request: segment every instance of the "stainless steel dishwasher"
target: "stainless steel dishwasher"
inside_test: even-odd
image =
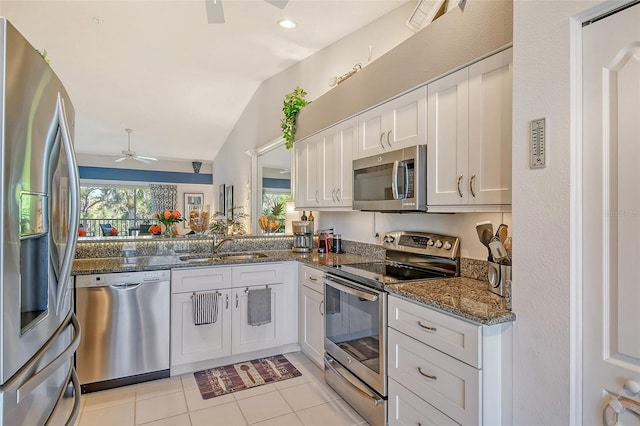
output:
[[[90,392],[169,376],[170,360],[170,271],[148,271],[144,272],[118,273],[76,276],[76,313],[81,325],[82,338],[76,354],[76,365],[82,392]]]

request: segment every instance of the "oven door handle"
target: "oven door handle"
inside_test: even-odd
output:
[[[358,382],[358,379],[353,376],[349,371],[342,367],[336,364],[334,360],[329,358],[325,356],[325,365],[340,377],[341,377],[351,384],[352,386],[374,402],[374,405],[377,406],[385,401],[376,395],[371,391]]]
[[[343,284],[341,280],[333,277],[325,276],[325,283],[339,290],[366,300],[369,301],[377,301],[380,297],[376,294],[357,289],[347,285]]]

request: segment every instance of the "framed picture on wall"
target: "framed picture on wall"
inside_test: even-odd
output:
[[[230,185],[226,187],[226,214],[227,218],[232,218],[233,212],[233,185]]]
[[[202,205],[204,202],[204,193],[184,193],[184,207],[183,214],[188,220],[189,210],[189,204]],[[184,229],[189,229],[189,221],[187,220],[183,222],[182,221]]]
[[[221,184],[220,186],[219,184],[219,196],[217,208],[216,212],[218,212],[223,215],[226,215],[225,194],[225,184]]]

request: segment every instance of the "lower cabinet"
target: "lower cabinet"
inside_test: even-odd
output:
[[[297,316],[295,282],[289,282],[283,271],[284,265],[279,263],[268,264],[184,269],[172,270],[171,350],[171,366],[173,367],[271,348],[296,342],[296,320]],[[251,290],[265,288],[266,285],[271,289],[271,319],[269,323],[257,326],[249,325],[248,314],[248,295]],[[217,320],[211,324],[195,325],[192,297],[201,293],[217,293]],[[286,266],[294,268],[295,264]]]
[[[216,323],[203,325],[194,325],[192,302],[192,292],[187,293],[173,294],[171,300],[172,307],[171,332],[171,365],[177,365],[198,362],[231,355],[231,312],[230,307],[231,289],[218,290],[218,317]]]
[[[231,329],[231,350],[233,354],[255,351],[279,345],[285,343],[283,332],[286,325],[282,322],[286,320],[285,314],[286,310],[292,308],[287,306],[284,300],[284,284],[268,285],[271,290],[271,322],[258,326],[251,326],[248,322],[248,291],[255,289],[261,289],[265,286],[255,286],[242,289],[233,289],[233,304],[231,317],[233,325]]]
[[[324,369],[324,339],[325,335],[324,330],[324,297],[322,276],[323,272],[317,269],[304,265],[300,265],[299,274],[299,316],[300,320],[299,329],[299,341],[303,352],[316,364]]]
[[[511,411],[512,331],[511,323],[488,326],[471,323],[396,296],[389,296],[388,301],[388,327],[389,425],[424,424],[446,424],[479,425],[510,424],[512,415]]]

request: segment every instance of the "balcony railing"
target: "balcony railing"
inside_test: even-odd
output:
[[[155,218],[121,219],[123,218],[106,218],[102,219],[80,219],[80,223],[87,233],[87,236],[104,236],[100,224],[109,224],[118,230],[118,235],[124,236],[129,235],[133,235],[135,231],[139,231],[141,225],[154,225],[159,223]]]

